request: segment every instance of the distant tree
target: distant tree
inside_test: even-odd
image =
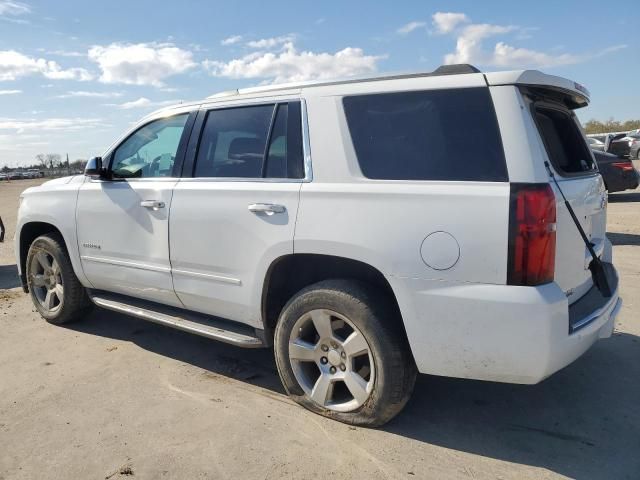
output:
[[[50,169],[58,168],[62,165],[61,158],[62,157],[58,154],[54,154],[50,153],[45,155],[47,167]]]
[[[85,166],[86,166],[87,160],[83,159],[78,159],[70,163],[69,166],[72,170],[84,170]]]
[[[36,154],[35,158],[41,168],[47,168],[47,160],[45,154],[40,153],[42,154]]]
[[[622,122],[610,118],[604,122],[595,119],[591,119],[584,124],[584,127],[587,134],[592,134],[616,132],[623,132],[638,129],[640,128],[640,120],[629,120]]]

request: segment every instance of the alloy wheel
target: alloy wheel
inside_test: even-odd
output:
[[[352,322],[342,315],[326,309],[317,309],[306,313],[297,320],[291,332],[288,348],[289,358],[296,380],[310,399],[317,404],[327,409],[342,412],[348,412],[360,408],[368,399],[373,389],[375,378],[374,358],[371,350],[364,336]]]
[[[41,248],[33,257],[31,261],[29,274],[30,276],[30,286],[34,296],[44,310],[50,314],[57,312],[62,306],[64,299],[64,286],[60,266],[54,257],[48,252]]]

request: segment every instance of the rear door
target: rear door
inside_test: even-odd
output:
[[[300,101],[275,101],[258,104],[204,110],[199,113],[189,149],[192,154],[185,166],[184,176],[175,187],[170,220],[170,252],[175,292],[186,308],[257,326],[261,322],[260,309],[262,288],[267,269],[277,257],[293,253],[293,239],[301,184],[304,176]]]
[[[588,147],[578,121],[573,111],[569,110],[563,103],[548,98],[531,103],[531,111],[540,136],[540,141],[558,181],[589,239],[594,245],[595,252],[601,257],[603,251],[606,231],[606,214],[607,198],[602,178],[599,174],[592,153]],[[589,268],[591,257],[573,221],[562,200],[560,193],[556,191],[557,207],[557,223],[555,280],[566,294],[570,304],[579,298],[593,285]]]

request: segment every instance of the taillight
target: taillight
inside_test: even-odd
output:
[[[515,183],[511,185],[510,203],[509,248],[507,281],[509,285],[520,285],[531,286],[543,284],[553,281],[554,277],[556,242],[556,206],[554,192],[549,184],[521,184]]]
[[[631,171],[635,168],[631,162],[616,162],[611,164],[613,168],[614,167],[617,168],[623,171]]]

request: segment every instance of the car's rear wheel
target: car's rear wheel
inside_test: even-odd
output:
[[[351,424],[373,426],[382,425],[399,413],[409,399],[415,381],[416,371],[397,313],[388,300],[374,288],[360,282],[344,280],[328,280],[305,288],[291,299],[283,310],[276,328],[274,346],[278,370],[286,390],[294,400],[313,412]]]
[[[32,300],[40,315],[49,322],[55,324],[61,324],[79,320],[91,307],[91,303],[87,296],[85,288],[81,285],[75,274],[62,238],[58,234],[50,233],[36,238],[31,245],[28,252],[25,271],[28,285]]]

